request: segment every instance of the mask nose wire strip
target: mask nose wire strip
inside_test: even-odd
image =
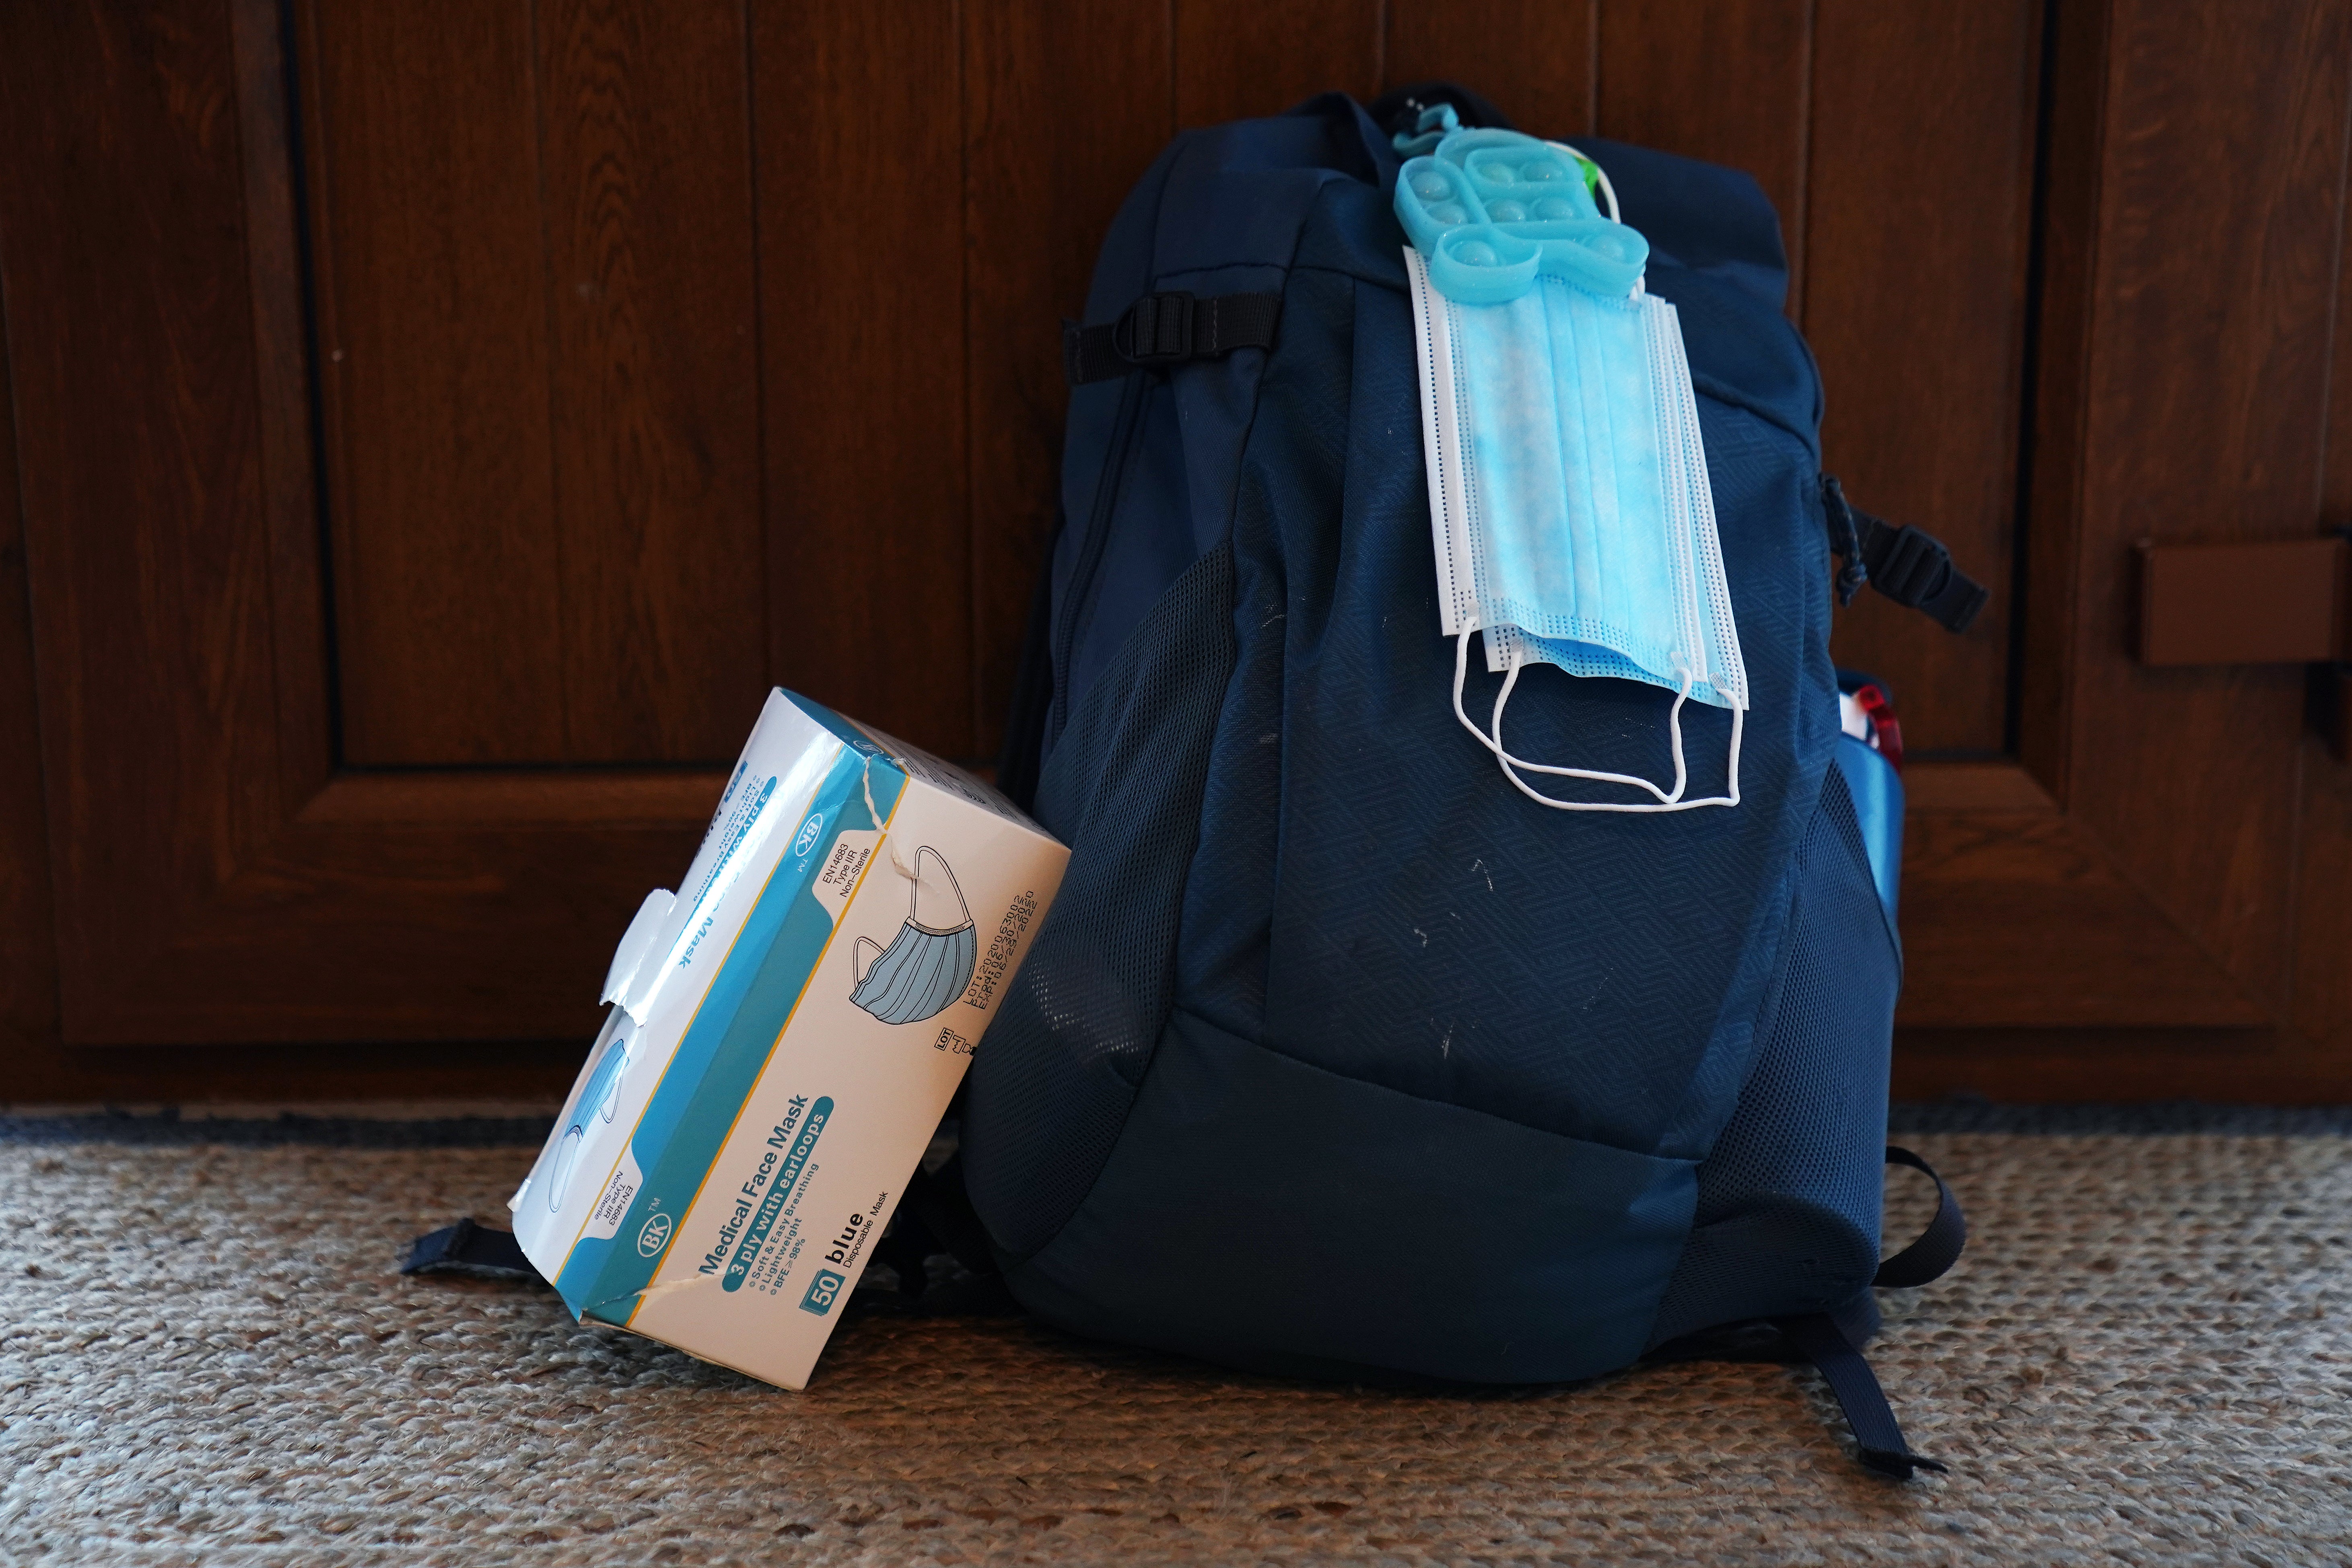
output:
[[[1744,707],[1734,707],[1727,762],[1727,794],[1696,800],[1674,800],[1650,781],[1626,775],[1534,764],[1511,757],[1499,743],[1499,716],[1502,695],[1507,695],[1517,665],[1507,675],[1505,694],[1499,694],[1494,736],[1488,735],[1468,718],[1463,705],[1468,638],[1477,628],[1475,623],[1464,626],[1458,634],[1454,703],[1457,719],[1482,746],[1495,754],[1507,778],[1527,798],[1552,809],[1638,814],[1671,812],[1713,806],[1737,807],[1740,800],[1738,768],[1744,726]],[[1519,777],[1517,768],[1548,774],[1582,778],[1602,782],[1621,783],[1644,789],[1659,799],[1656,804],[1567,801],[1538,792]],[[1678,715],[1694,676],[1685,665],[1684,683],[1672,719],[1677,775],[1675,795],[1680,795],[1684,783]]]

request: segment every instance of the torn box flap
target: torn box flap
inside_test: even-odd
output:
[[[737,892],[747,869],[772,864],[767,841],[782,817],[813,791],[842,748],[842,743],[779,691],[772,695],[719,801],[696,856],[646,950],[625,976],[617,957],[607,996],[640,1023],[649,1022],[674,977],[693,963],[702,938],[726,923],[720,911],[731,897],[756,896],[761,878],[754,875],[745,894]],[[624,946],[638,933],[635,923]]]
[[[676,903],[676,895],[669,890],[656,888],[648,894],[617,946],[599,1000],[606,1004],[619,1002],[625,1008],[632,982],[656,948],[665,925]]]

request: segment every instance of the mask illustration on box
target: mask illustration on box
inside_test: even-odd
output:
[[[933,1018],[961,995],[972,977],[977,957],[976,932],[950,868],[936,850],[925,845],[916,851],[909,916],[887,948],[862,936],[854,945],[852,1002],[885,1023],[906,1024]],[[921,874],[927,855],[937,868],[940,883],[932,883]]]

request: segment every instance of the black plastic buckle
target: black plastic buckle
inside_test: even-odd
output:
[[[1194,296],[1186,291],[1147,295],[1137,300],[1113,326],[1112,342],[1115,352],[1127,362],[1139,366],[1168,365],[1193,358]]]
[[[1878,566],[1869,576],[1881,591],[1907,607],[1917,607],[1936,596],[1948,584],[1954,565],[1948,546],[1914,527],[1896,528]]]

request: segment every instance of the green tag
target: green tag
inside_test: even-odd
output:
[[[1596,162],[1580,153],[1570,152],[1580,171],[1589,193],[1598,202],[1599,196],[1600,171]]]

